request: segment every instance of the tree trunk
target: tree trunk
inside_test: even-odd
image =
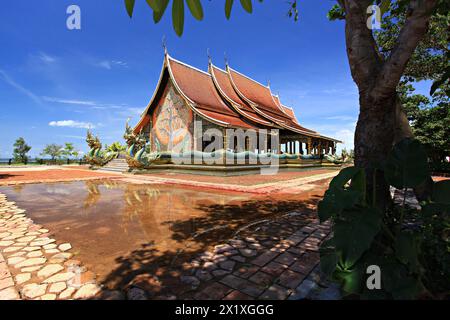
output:
[[[409,124],[409,121],[404,111],[399,97],[397,95],[395,103],[395,110],[394,133],[394,144],[397,143],[403,139],[407,138],[411,138],[415,136],[414,135],[411,128]]]
[[[395,122],[395,110],[396,98],[395,96],[375,104],[372,99],[365,95],[360,95],[360,112],[355,133],[355,165],[366,169],[367,187],[367,198],[369,202],[383,209],[389,206],[391,202],[390,198],[389,187],[385,180],[382,168],[392,147],[394,142]]]

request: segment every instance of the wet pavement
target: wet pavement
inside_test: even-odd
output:
[[[196,253],[233,236],[236,231],[249,224],[266,219],[271,219],[281,214],[300,208],[302,199],[311,199],[314,192],[306,192],[300,196],[262,196],[233,192],[200,190],[193,188],[151,184],[135,184],[114,180],[95,180],[58,183],[42,183],[0,187],[0,193],[6,194],[11,201],[15,201],[26,211],[29,218],[51,230],[56,239],[72,244],[77,258],[96,274],[99,281],[109,279],[106,284],[111,288],[125,285],[131,276],[127,276],[126,280],[111,276],[111,271],[120,266],[120,259],[143,247],[152,252],[152,259],[157,259],[156,267],[171,266],[189,258],[191,254]]]

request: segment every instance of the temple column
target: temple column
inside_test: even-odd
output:
[[[226,152],[229,146],[229,143],[227,134],[226,129],[223,129],[223,147],[225,151],[223,155],[223,164],[226,164]]]
[[[306,144],[307,150],[307,154],[310,155],[312,150],[312,140],[313,139],[309,138],[307,140],[307,146]]]

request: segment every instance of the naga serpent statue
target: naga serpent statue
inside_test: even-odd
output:
[[[127,150],[127,157],[126,157],[128,165],[133,168],[142,168],[149,164],[155,157],[151,155],[146,153],[146,148],[147,140],[144,133],[142,129],[140,131],[137,135],[129,125],[129,118],[126,123],[124,138],[128,147]]]
[[[101,151],[102,145],[98,137],[93,136],[91,131],[89,130],[88,129],[87,134],[86,141],[90,149],[90,150],[86,158],[88,162],[92,165],[102,165],[101,155]]]

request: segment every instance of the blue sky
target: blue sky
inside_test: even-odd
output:
[[[17,137],[22,136],[32,147],[31,155],[38,155],[47,143],[73,142],[78,149],[85,152],[87,148],[85,141],[86,127],[90,125],[103,143],[121,141],[126,119],[131,116],[134,125],[150,99],[157,83],[163,59],[162,39],[165,35],[169,53],[174,57],[206,71],[208,47],[215,64],[223,67],[225,51],[231,66],[263,83],[270,81],[272,92],[279,94],[283,103],[293,107],[299,120],[303,125],[344,141],[347,148],[353,148],[353,134],[358,112],[357,89],[351,78],[346,55],[343,22],[329,22],[326,17],[327,10],[335,3],[330,0],[300,0],[300,17],[297,23],[287,17],[288,1],[267,1],[254,4],[254,14],[248,15],[236,1],[230,22],[225,19],[222,1],[204,1],[205,19],[200,23],[187,14],[184,37],[178,38],[171,28],[170,11],[158,25],[153,24],[151,11],[143,0],[137,0],[134,18],[129,20],[122,1],[62,0],[15,0],[4,3],[0,16],[0,157],[9,157],[12,152],[12,145]],[[81,7],[81,30],[67,30],[66,25],[66,9],[71,3]]]

